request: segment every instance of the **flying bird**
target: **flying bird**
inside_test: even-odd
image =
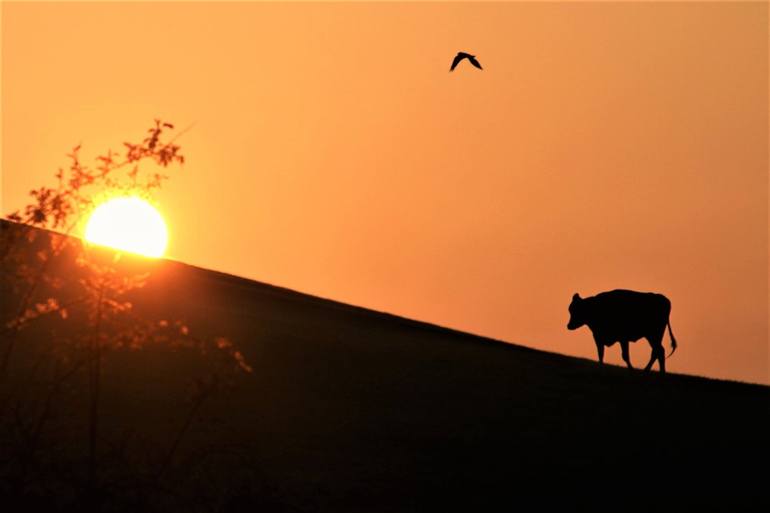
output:
[[[475,56],[464,52],[459,52],[454,58],[450,70],[450,72],[454,70],[457,65],[464,59],[467,58],[472,65],[479,69],[483,69],[479,62],[476,60]]]

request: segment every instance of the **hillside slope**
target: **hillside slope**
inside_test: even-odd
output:
[[[169,478],[196,484],[216,510],[395,512],[400,511],[514,511],[534,502],[541,509],[645,511],[768,511],[767,475],[770,392],[769,387],[675,375],[646,374],[470,335],[175,262],[137,263],[153,269],[152,279],[134,298],[139,313],[160,318],[184,319],[195,333],[228,335],[237,344],[254,370],[231,390],[208,401],[181,443],[177,459],[190,473]],[[140,351],[116,351],[104,359],[103,439],[115,441],[135,432],[145,450],[171,438],[189,406],[178,399],[194,356],[160,347]]]
[[[253,377],[220,413],[241,412],[235,427],[246,438],[259,442],[286,474],[281,481],[315,485],[327,492],[330,510],[384,511],[425,510],[445,504],[449,509],[506,503],[512,510],[526,495],[562,505],[610,505],[609,497],[628,498],[623,510],[647,504],[659,510],[668,503],[701,509],[762,509],[770,503],[764,485],[768,461],[770,389],[766,387],[675,375],[645,374],[486,339],[312,297],[221,274],[179,265],[173,266],[165,286],[157,285],[170,298],[186,298],[177,311],[206,325],[227,326],[256,370]]]

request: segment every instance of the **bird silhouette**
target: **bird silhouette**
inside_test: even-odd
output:
[[[454,58],[450,70],[450,72],[454,70],[457,65],[464,59],[467,58],[472,65],[479,69],[483,69],[479,62],[476,60],[475,56],[464,52],[458,52]]]

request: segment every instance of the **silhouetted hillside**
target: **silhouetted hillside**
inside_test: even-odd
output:
[[[187,507],[223,511],[327,511],[332,512],[475,511],[770,511],[767,477],[770,387],[675,375],[648,374],[500,342],[175,262],[139,260],[120,264],[152,269],[151,281],[133,297],[138,312],[159,319],[184,319],[195,333],[227,335],[239,346],[254,372],[237,380],[234,388],[207,401],[180,445],[177,469],[166,478],[169,488],[188,489],[192,501]],[[181,400],[199,355],[152,346],[140,351],[115,351],[104,357],[103,467],[109,469],[110,449],[123,444],[133,448],[126,466],[152,460],[154,448],[164,446],[184,419],[188,404]],[[145,506],[127,483],[113,486],[112,511]],[[77,451],[72,450],[71,469],[60,466],[55,472],[80,472]],[[81,428],[75,419],[65,426],[77,441]],[[38,329],[23,333],[28,346],[37,343]],[[10,481],[0,491],[13,494]],[[168,499],[174,507],[184,502]]]

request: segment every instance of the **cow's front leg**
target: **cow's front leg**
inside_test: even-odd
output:
[[[623,358],[629,369],[633,369],[633,367],[630,360],[629,349],[629,342],[627,341],[621,341],[622,358]]]
[[[604,345],[601,341],[596,341],[596,344],[598,356],[598,360],[600,364],[603,364],[604,350]]]

